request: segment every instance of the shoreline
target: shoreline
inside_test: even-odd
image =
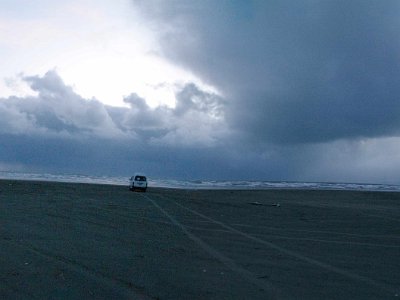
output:
[[[369,184],[351,183],[330,183],[326,182],[316,183],[287,182],[289,186],[268,186],[260,187],[233,185],[235,186],[185,186],[151,185],[151,180],[148,188],[157,189],[165,189],[188,190],[217,190],[234,191],[238,190],[255,191],[266,191],[270,190],[283,191],[289,190],[322,191],[327,191],[372,192],[390,192],[396,193],[400,192],[400,185]],[[12,178],[0,178],[0,181],[17,181],[26,182],[49,183],[72,184],[86,184],[93,185],[116,186],[128,186],[130,181],[126,180],[126,183],[100,182],[70,181],[40,179]],[[304,184],[321,185],[317,187],[300,186],[292,187],[293,184]],[[368,188],[372,186],[381,186],[381,188],[376,188],[377,189]],[[269,184],[274,183],[280,184],[282,182],[272,182],[264,181]],[[382,188],[387,186],[394,186],[397,188]],[[332,187],[327,187],[327,185],[332,185]],[[333,187],[336,185],[342,187]]]

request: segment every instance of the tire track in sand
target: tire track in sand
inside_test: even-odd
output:
[[[255,274],[243,268],[238,265],[234,261],[223,254],[214,248],[192,233],[182,224],[175,218],[159,205],[157,202],[146,195],[141,195],[145,198],[150,202],[168,218],[174,225],[181,229],[184,234],[210,255],[219,261],[227,267],[234,272],[238,274],[249,282],[264,290],[270,294],[266,299],[289,299],[289,297],[276,288],[272,286],[272,284],[264,280],[260,280]]]
[[[234,228],[222,222],[218,221],[203,214],[194,210],[184,206],[171,199],[166,199],[179,207],[192,213],[193,214],[220,226],[228,230],[233,233],[240,235],[250,240],[254,241],[281,252],[289,256],[291,256],[315,266],[322,268],[326,270],[340,275],[346,278],[367,284],[373,286],[382,290],[386,292],[392,297],[400,293],[391,287],[385,284],[379,282],[367,277],[342,269],[320,261],[303,255],[299,253],[279,246],[273,243],[267,241]],[[167,197],[162,196],[163,198]]]

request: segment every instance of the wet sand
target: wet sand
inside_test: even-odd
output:
[[[291,190],[237,191],[203,190],[199,191],[149,188],[147,193],[134,193],[122,186],[13,181],[2,180],[0,186],[0,299],[400,299],[400,193],[380,192],[317,191]]]

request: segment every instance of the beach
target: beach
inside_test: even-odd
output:
[[[6,180],[0,180],[0,299],[400,299],[400,192],[338,191],[326,190],[209,190],[150,188],[146,193],[130,192],[127,186]]]

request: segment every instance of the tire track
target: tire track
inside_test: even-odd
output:
[[[389,286],[372,279],[331,265],[312,258],[306,256],[294,251],[284,248],[273,243],[267,241],[234,228],[222,222],[218,221],[203,214],[194,210],[184,206],[171,199],[166,199],[179,207],[215,224],[216,224],[230,231],[246,238],[252,241],[259,243],[272,249],[276,250],[289,256],[294,257],[300,260],[310,264],[340,275],[348,279],[364,283],[375,287],[387,293],[392,297],[399,294],[396,290]],[[161,196],[165,199],[167,197]]]
[[[157,202],[146,195],[142,196],[149,201],[159,210],[176,226],[181,229],[184,234],[210,255],[222,263],[234,272],[238,274],[243,278],[269,293],[270,294],[268,299],[288,299],[288,296],[284,295],[281,291],[274,287],[268,282],[264,280],[260,280],[255,274],[243,268],[236,264],[236,262],[226,256],[214,248],[192,233],[181,223],[158,204]]]
[[[390,235],[384,234],[380,235],[376,234],[356,234],[352,233],[340,232],[325,230],[316,230],[294,229],[290,229],[289,231],[295,232],[306,233],[320,233],[325,235],[329,234],[334,235],[338,235],[355,237],[368,238],[381,238],[400,239],[400,236]],[[245,224],[238,223],[230,224],[232,226],[243,227],[254,228],[265,229],[274,231],[278,231],[287,230],[281,228],[265,226],[257,226]]]
[[[305,241],[319,243],[336,244],[354,246],[364,246],[368,247],[387,248],[400,248],[400,245],[391,245],[371,243],[361,242],[343,241],[331,240],[321,239],[302,237],[290,237],[281,235],[265,234],[252,234],[255,236],[273,239],[280,240],[286,240]],[[186,226],[186,228],[193,230],[199,231],[220,232],[233,233],[226,229],[213,229],[205,228],[190,226]],[[166,223],[169,224],[171,223]]]

